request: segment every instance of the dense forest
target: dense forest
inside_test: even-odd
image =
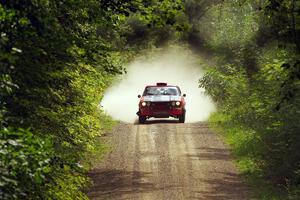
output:
[[[300,193],[300,95],[300,22],[300,0],[172,0],[32,0],[0,0],[0,175],[0,199],[87,199],[84,190],[89,181],[85,174],[88,169],[88,156],[98,149],[96,138],[100,136],[105,128],[105,117],[99,106],[103,93],[116,75],[126,73],[125,65],[143,50],[162,47],[172,43],[187,45],[192,50],[206,59],[206,75],[198,82],[217,104],[218,110],[210,119],[212,126],[224,135],[230,145],[241,171],[251,179],[260,180],[258,188],[265,188],[267,192],[262,193],[260,199],[299,199]]]

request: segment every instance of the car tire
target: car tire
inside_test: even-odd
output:
[[[146,121],[146,117],[144,116],[139,116],[139,122],[140,124],[144,124]]]
[[[179,116],[179,123],[185,123],[185,119],[186,111],[184,110],[183,114]]]

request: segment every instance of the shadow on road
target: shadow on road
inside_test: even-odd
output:
[[[244,182],[235,168],[228,148],[209,128],[210,124],[206,122],[189,123],[179,125],[178,120],[158,119],[150,120],[144,125],[133,127],[133,124],[120,124],[109,137],[114,147],[113,151],[109,154],[102,164],[88,173],[93,182],[87,193],[90,199],[141,199],[158,200],[163,199],[181,200],[190,199],[213,200],[243,200],[249,199],[249,194],[251,194],[251,189]]]
[[[134,123],[134,125],[144,125],[159,124],[172,124],[176,123],[174,124],[178,123],[179,125],[179,121],[176,119],[150,119],[152,120],[147,120],[144,124],[140,124],[137,119]]]
[[[126,171],[120,170],[104,169],[99,170],[94,170],[88,173],[88,176],[92,179],[93,183],[91,188],[89,189],[88,194],[89,198],[102,197],[115,197],[122,196],[127,194],[138,193],[142,192],[153,191],[154,186],[153,183],[146,182],[147,177],[151,176],[151,173],[147,173],[136,171]]]
[[[192,199],[207,200],[207,199],[214,200],[226,200],[230,199],[233,200],[248,199],[250,191],[249,192],[249,187],[243,183],[241,183],[241,178],[238,174],[220,172],[220,176],[223,178],[202,179],[198,181],[204,182],[210,185],[210,190],[208,191],[203,190],[201,191],[196,191],[195,195],[199,196],[201,197],[192,197]]]
[[[229,153],[226,149],[220,148],[215,148],[203,147],[201,148],[196,148],[197,152],[196,154],[187,154],[187,156],[193,159],[206,160],[218,160],[231,161],[232,159]]]

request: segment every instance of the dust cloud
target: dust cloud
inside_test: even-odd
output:
[[[186,49],[181,47],[172,47],[159,52],[160,53],[154,53],[138,58],[127,67],[127,72],[118,83],[109,88],[105,93],[101,104],[105,112],[116,120],[131,123],[135,122],[137,118],[138,104],[139,100],[137,96],[138,94],[142,94],[145,86],[155,84],[158,82],[165,82],[169,84],[176,85],[180,87],[183,94],[186,94],[186,122],[190,122],[205,121],[214,110],[215,106],[209,97],[204,94],[204,89],[198,87],[198,80],[203,76],[203,72],[201,69],[200,58],[194,55]]]

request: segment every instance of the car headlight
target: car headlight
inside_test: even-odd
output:
[[[179,106],[181,104],[178,100],[176,103],[176,106]]]
[[[152,104],[149,102],[147,102],[146,105],[149,106]]]
[[[174,106],[177,104],[175,102],[171,102],[171,105]]]
[[[141,106],[142,105],[144,107],[148,104],[146,102],[142,102]]]

